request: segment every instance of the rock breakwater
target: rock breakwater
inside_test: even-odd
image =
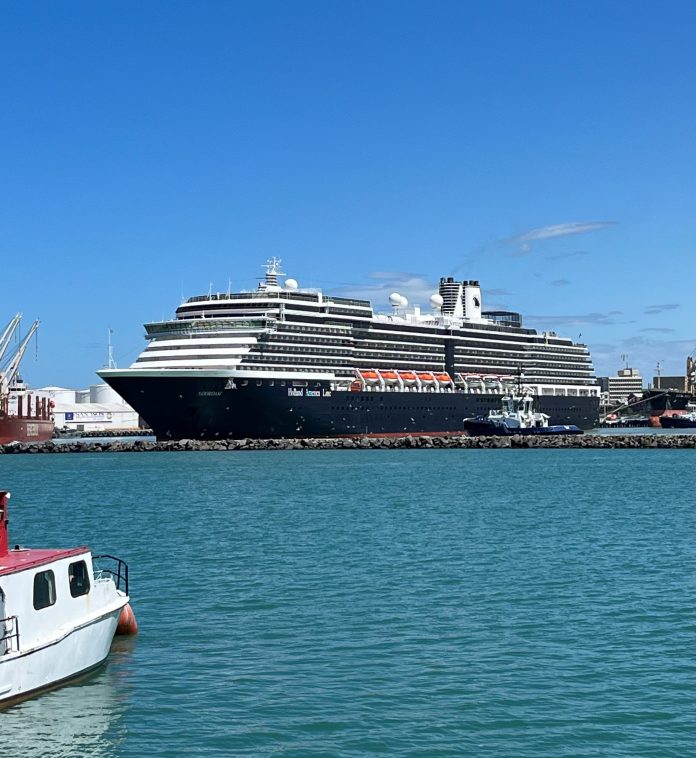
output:
[[[281,439],[201,440],[154,441],[138,439],[132,440],[73,441],[34,443],[13,443],[0,445],[0,454],[49,454],[117,452],[121,453],[142,452],[224,451],[373,449],[491,449],[510,448],[561,449],[565,448],[582,449],[645,449],[649,448],[674,449],[696,448],[696,435],[568,435],[548,437],[541,436],[535,437],[513,436],[509,437],[427,436],[344,438]]]

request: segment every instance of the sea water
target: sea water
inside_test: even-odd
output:
[[[11,490],[11,541],[34,546],[69,546],[87,542],[97,552],[114,553],[129,562],[132,602],[141,630],[138,638],[116,639],[108,664],[86,680],[0,712],[0,732],[9,754],[27,756],[550,756],[687,756],[696,752],[696,519],[692,481],[696,452],[688,450],[344,450],[320,451],[35,455],[0,456],[0,487]]]

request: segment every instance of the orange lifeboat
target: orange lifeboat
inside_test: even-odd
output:
[[[418,377],[421,382],[425,382],[432,383],[436,381],[432,373],[428,372],[418,372]]]
[[[449,374],[445,372],[442,372],[434,374],[436,380],[441,383],[447,384],[451,383],[451,378]]]
[[[417,377],[415,373],[411,371],[399,371],[399,375],[404,382],[413,383],[417,381]]]
[[[360,376],[366,381],[375,382],[379,381],[379,376],[377,371],[371,370],[360,370]]]
[[[393,383],[398,382],[398,374],[394,371],[380,371],[379,373],[382,379],[386,382]]]
[[[354,392],[361,391],[363,388],[362,382],[358,380],[354,380],[351,384],[350,387],[350,391]]]

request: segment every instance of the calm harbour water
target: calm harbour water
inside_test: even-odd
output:
[[[378,450],[233,453],[92,454],[0,456],[0,486],[11,490],[11,540],[39,547],[88,543],[97,551],[117,554],[130,563],[132,603],[142,631],[137,638],[116,640],[109,663],[89,679],[0,712],[2,740],[18,756],[516,756],[691,756],[696,737],[696,517],[690,479],[696,452],[688,450]]]

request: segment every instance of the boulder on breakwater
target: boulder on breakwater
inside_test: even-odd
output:
[[[415,436],[393,437],[267,439],[212,440],[199,440],[185,439],[173,441],[129,440],[104,440],[97,442],[83,440],[36,443],[11,443],[0,446],[0,454],[47,454],[119,452],[242,451],[280,450],[387,449],[489,449],[506,448],[643,449],[651,448],[670,449],[696,448],[696,435],[666,435],[647,434],[643,435],[586,435],[483,437],[453,436]]]

